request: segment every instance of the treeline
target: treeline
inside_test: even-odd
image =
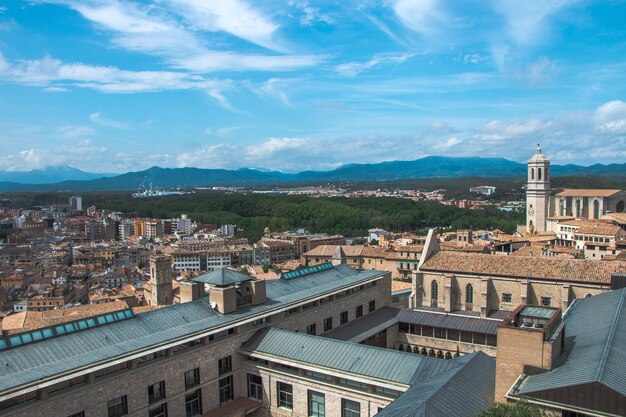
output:
[[[197,221],[209,224],[236,224],[243,229],[242,236],[254,241],[260,238],[266,226],[275,231],[304,228],[310,231],[349,236],[364,236],[369,228],[381,227],[391,231],[424,231],[431,227],[458,229],[464,228],[485,229],[498,228],[512,233],[517,225],[525,221],[522,213],[504,213],[493,207],[476,210],[462,209],[443,205],[437,202],[416,202],[404,199],[386,198],[313,198],[301,196],[267,195],[248,195],[200,194],[168,197],[136,199],[119,196],[115,199],[111,194],[82,196],[85,201],[98,207],[128,213],[135,212],[144,217],[170,218],[185,214]]]

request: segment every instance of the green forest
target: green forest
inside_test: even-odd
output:
[[[126,213],[137,213],[144,217],[170,218],[185,214],[196,221],[208,224],[236,224],[242,231],[240,235],[254,241],[260,238],[266,226],[277,232],[301,227],[313,232],[322,232],[347,236],[364,236],[369,228],[381,227],[391,231],[403,231],[424,232],[431,227],[440,227],[444,229],[458,229],[463,228],[486,229],[498,228],[510,232],[514,231],[517,224],[524,223],[523,213],[503,213],[494,207],[474,210],[445,206],[437,202],[416,202],[404,199],[388,198],[313,198],[301,196],[269,195],[234,195],[203,193],[189,195],[153,198],[133,199],[127,194],[115,193],[82,195],[86,205],[94,204],[98,207]]]

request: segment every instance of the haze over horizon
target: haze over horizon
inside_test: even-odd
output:
[[[626,56],[622,53],[626,38],[622,20],[626,12],[625,1],[588,2],[583,0],[446,2],[434,0],[354,1],[339,2],[295,0],[257,3],[240,0],[221,3],[196,0],[123,1],[119,0],[6,0],[0,9],[0,171],[21,171],[65,164],[89,172],[121,173],[154,167],[253,168],[282,171],[329,170],[345,164],[417,159],[429,155],[501,157],[524,163],[533,153],[537,141],[555,164],[623,163],[626,158]]]

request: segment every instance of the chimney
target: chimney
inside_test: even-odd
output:
[[[219,313],[226,314],[236,311],[237,307],[237,294],[235,286],[228,286],[224,287],[220,286],[211,286],[209,294],[210,298],[211,304],[215,303],[216,309]]]
[[[252,305],[256,305],[263,304],[266,300],[266,280],[254,280],[250,282],[252,294]]]
[[[192,301],[204,297],[204,284],[198,283],[196,282],[184,281],[180,283],[180,302],[183,303]]]

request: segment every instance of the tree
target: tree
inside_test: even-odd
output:
[[[479,413],[476,417],[548,417],[549,415],[546,411],[523,400],[522,400],[511,403],[495,403],[488,409]]]

